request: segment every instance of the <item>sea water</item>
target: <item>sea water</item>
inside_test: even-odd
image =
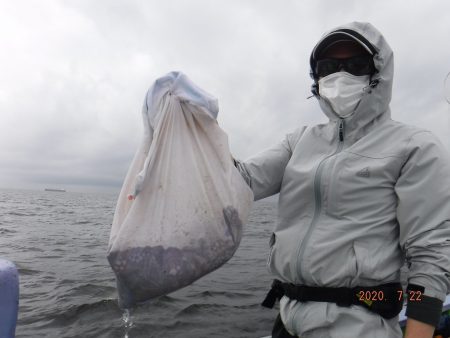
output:
[[[272,278],[266,268],[269,240],[276,218],[276,198],[270,198],[255,203],[248,221],[245,225],[241,244],[232,259],[222,267],[181,290],[140,305],[129,313],[125,313],[118,307],[115,277],[106,258],[109,234],[117,197],[117,193],[106,194],[13,190],[0,190],[0,257],[12,261],[17,265],[20,275],[20,292],[19,317],[16,333],[16,337],[123,337],[184,337],[250,338],[268,336],[278,311],[260,307],[261,303],[270,287]]]

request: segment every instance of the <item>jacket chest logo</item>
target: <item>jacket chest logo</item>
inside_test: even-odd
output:
[[[366,178],[370,177],[370,172],[369,167],[366,167],[362,169],[356,173],[356,176],[362,177],[366,177]]]

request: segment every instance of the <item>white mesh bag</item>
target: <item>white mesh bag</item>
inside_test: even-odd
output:
[[[116,208],[109,241],[108,260],[116,275],[119,297],[119,305],[123,308],[128,308],[138,303],[174,291],[190,284],[199,278],[221,266],[232,257],[240,242],[242,234],[242,225],[247,219],[253,200],[253,194],[233,164],[230,155],[227,136],[216,122],[218,110],[217,100],[194,84],[182,73],[172,72],[157,80],[148,92],[143,106],[144,138],[133,160],[123,185]]]

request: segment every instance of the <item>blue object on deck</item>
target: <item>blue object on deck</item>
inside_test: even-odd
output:
[[[5,338],[14,338],[18,313],[19,291],[19,280],[17,268],[13,263],[7,260],[0,259],[0,337]]]

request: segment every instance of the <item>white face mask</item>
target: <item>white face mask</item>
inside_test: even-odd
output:
[[[343,118],[350,116],[355,110],[364,94],[364,88],[369,85],[369,75],[357,76],[342,71],[340,72],[333,73],[322,78],[318,81],[320,97],[326,99],[330,104],[336,114]]]

